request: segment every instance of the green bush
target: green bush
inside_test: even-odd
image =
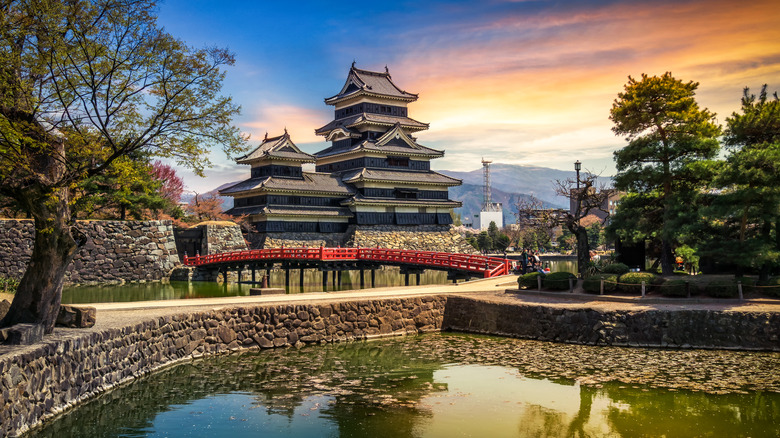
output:
[[[575,275],[568,272],[557,272],[546,275],[543,280],[543,286],[548,289],[557,290],[569,290],[570,286],[569,279],[576,279]]]
[[[600,294],[601,279],[604,279],[604,292],[607,293],[614,292],[617,288],[617,280],[618,276],[614,274],[597,274],[597,275],[589,277],[583,281],[583,289],[589,293]]]
[[[780,276],[776,277],[773,277],[766,281],[759,282],[758,285],[759,287],[756,288],[757,292],[767,295],[776,297],[780,297]]]
[[[619,283],[618,288],[622,291],[628,293],[637,294],[641,294],[641,283],[645,282],[647,293],[653,285],[660,283],[660,280],[658,276],[652,273],[646,272],[629,272],[619,276],[618,281]]]
[[[614,263],[607,265],[601,269],[602,273],[609,274],[622,275],[627,273],[631,270],[628,266],[622,263]]]
[[[705,293],[710,296],[721,298],[733,298],[738,296],[738,290],[736,280],[715,280],[705,285]]]
[[[539,272],[531,272],[518,277],[518,289],[534,289],[538,287],[537,277],[541,276],[544,280],[545,275]]]
[[[659,285],[660,291],[663,296],[674,297],[688,297],[688,288],[686,287],[687,283],[685,280],[677,279],[669,280]]]
[[[19,280],[12,278],[8,278],[0,276],[0,292],[15,293],[16,290],[19,284]]]

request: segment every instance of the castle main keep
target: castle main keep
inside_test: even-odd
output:
[[[402,231],[447,232],[452,224],[452,211],[462,203],[449,199],[448,187],[461,185],[461,181],[431,170],[430,161],[443,156],[445,152],[420,145],[413,134],[428,129],[429,125],[409,117],[408,105],[418,99],[418,95],[404,91],[393,82],[389,71],[375,72],[356,68],[353,62],[342,89],[335,95],[325,99],[325,103],[334,107],[334,119],[314,132],[330,143],[329,147],[312,155],[300,150],[286,131],[280,136],[266,137],[255,150],[237,159],[237,163],[251,165],[250,178],[220,191],[221,195],[234,197],[234,206],[228,213],[235,215],[247,215],[259,233],[266,235],[265,246],[274,239],[290,240],[290,232],[298,235],[292,240],[320,240],[324,243],[362,244],[355,240],[355,231]],[[303,171],[304,163],[313,163],[315,172]]]

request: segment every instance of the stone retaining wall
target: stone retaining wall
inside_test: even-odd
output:
[[[104,391],[169,364],[188,358],[246,348],[268,348],[343,341],[385,336],[413,334],[440,330],[446,299],[438,295],[421,298],[391,299],[328,303],[315,305],[272,305],[226,309],[155,318],[129,326],[98,331],[58,330],[63,339],[20,348],[11,353],[0,356],[0,436],[14,436],[73,405]]]
[[[541,304],[497,303],[476,298],[433,296],[330,302],[314,304],[248,306],[152,318],[123,327],[99,330],[56,329],[54,337],[35,345],[0,349],[0,436],[14,436],[78,403],[116,386],[175,362],[190,358],[248,348],[271,348],[448,330],[592,345],[685,348],[724,348],[780,351],[780,313],[691,310],[602,311],[585,308],[564,308]]]
[[[65,280],[66,284],[76,284],[117,283],[143,281],[156,281],[168,278],[169,272],[180,263],[176,248],[171,221],[78,221],[75,226],[89,238],[87,242],[78,252],[66,273]],[[0,263],[0,276],[20,279],[26,268],[32,249],[34,234],[34,226],[32,220],[0,220]]]
[[[498,303],[459,297],[449,297],[442,329],[448,330],[532,339],[547,341],[593,345],[677,348],[703,348],[780,351],[780,314],[771,312],[753,312],[682,309],[670,310],[604,311],[585,308],[565,308],[541,305]]]
[[[260,243],[260,248],[300,247],[317,247],[321,246],[328,247],[336,247],[345,245],[345,235],[341,233],[291,233],[277,233],[265,234],[263,239]]]
[[[248,249],[247,244],[242,234],[240,226],[234,223],[216,222],[211,222],[198,226],[203,227],[203,250],[201,255],[217,254],[222,252],[243,251]]]
[[[349,232],[350,236],[346,246],[376,247],[425,251],[433,251],[472,254],[479,252],[467,242],[463,236],[448,226],[426,225],[417,226],[413,229],[401,226],[378,225],[376,226],[363,226],[355,228]]]

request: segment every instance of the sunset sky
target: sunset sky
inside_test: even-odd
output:
[[[227,70],[224,89],[243,109],[235,124],[251,135],[250,143],[255,147],[266,133],[280,135],[286,126],[296,144],[310,154],[328,146],[314,131],[333,119],[333,109],[322,101],[340,91],[353,59],[358,68],[380,71],[387,65],[395,83],[404,90],[419,94],[419,100],[409,106],[410,117],[430,124],[430,129],[417,134],[419,144],[447,151],[444,157],[432,162],[433,169],[478,170],[482,156],[497,163],[534,165],[569,170],[578,158],[586,169],[607,175],[614,174],[613,151],[622,147],[626,140],[613,135],[608,115],[613,101],[630,76],[672,74],[679,79],[701,82],[696,96],[700,105],[716,112],[719,123],[737,109],[745,85],[756,91],[767,82],[771,91],[780,90],[780,6],[776,0],[743,2],[727,1],[424,1],[390,2],[166,0],[159,8],[160,23],[167,31],[196,47],[225,46],[236,54],[237,64]],[[227,182],[248,177],[249,167],[236,165],[219,152],[213,152],[214,167],[204,180],[182,171],[188,189],[202,193]]]

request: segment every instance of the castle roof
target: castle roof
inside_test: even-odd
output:
[[[292,142],[286,128],[283,135],[270,138],[266,136],[261,144],[251,152],[243,156],[236,159],[236,162],[240,164],[250,164],[252,162],[264,159],[279,159],[306,162],[315,162],[315,156],[303,152]]]
[[[394,206],[415,206],[419,207],[423,206],[428,207],[455,208],[461,207],[462,203],[458,201],[448,200],[414,199],[404,199],[374,198],[366,197],[360,194],[356,194],[356,195],[341,202],[342,205],[371,205]]]
[[[444,175],[434,171],[412,171],[383,169],[365,168],[358,169],[347,171],[342,174],[342,180],[347,183],[353,183],[361,181],[400,183],[408,183],[428,185],[437,185],[456,186],[462,184],[461,180]]]
[[[383,73],[359,69],[356,68],[353,63],[349,71],[347,79],[341,91],[336,95],[325,99],[325,103],[329,105],[334,105],[340,102],[362,96],[370,96],[383,97],[410,102],[417,100],[418,95],[406,92],[395,85],[392,80],[388,70]]]
[[[234,207],[225,213],[235,215],[253,215],[257,214],[269,216],[312,216],[333,218],[336,217],[344,217],[348,218],[354,216],[348,208],[344,207],[316,207],[312,206],[302,207],[297,206],[293,207],[279,206],[249,206],[245,207]]]
[[[379,152],[385,154],[434,158],[440,157],[444,155],[443,151],[430,148],[420,145],[402,129],[401,123],[396,123],[393,127],[379,138],[375,140],[365,140],[357,144],[346,147],[336,147],[332,146],[314,154],[318,158],[322,158],[334,155],[357,153],[363,151]]]
[[[408,131],[419,131],[429,129],[429,124],[418,121],[408,117],[369,113],[364,112],[337,119],[332,121],[320,128],[315,130],[316,135],[327,135],[332,131],[340,128],[348,130],[365,125],[372,125],[386,127],[390,127],[399,124]]]
[[[241,193],[257,191],[276,192],[305,192],[313,194],[322,194],[344,196],[352,195],[353,191],[343,183],[339,177],[335,175],[327,173],[303,172],[302,179],[286,178],[277,178],[270,176],[251,178],[236,184],[220,191],[220,195],[225,195],[234,196]]]

